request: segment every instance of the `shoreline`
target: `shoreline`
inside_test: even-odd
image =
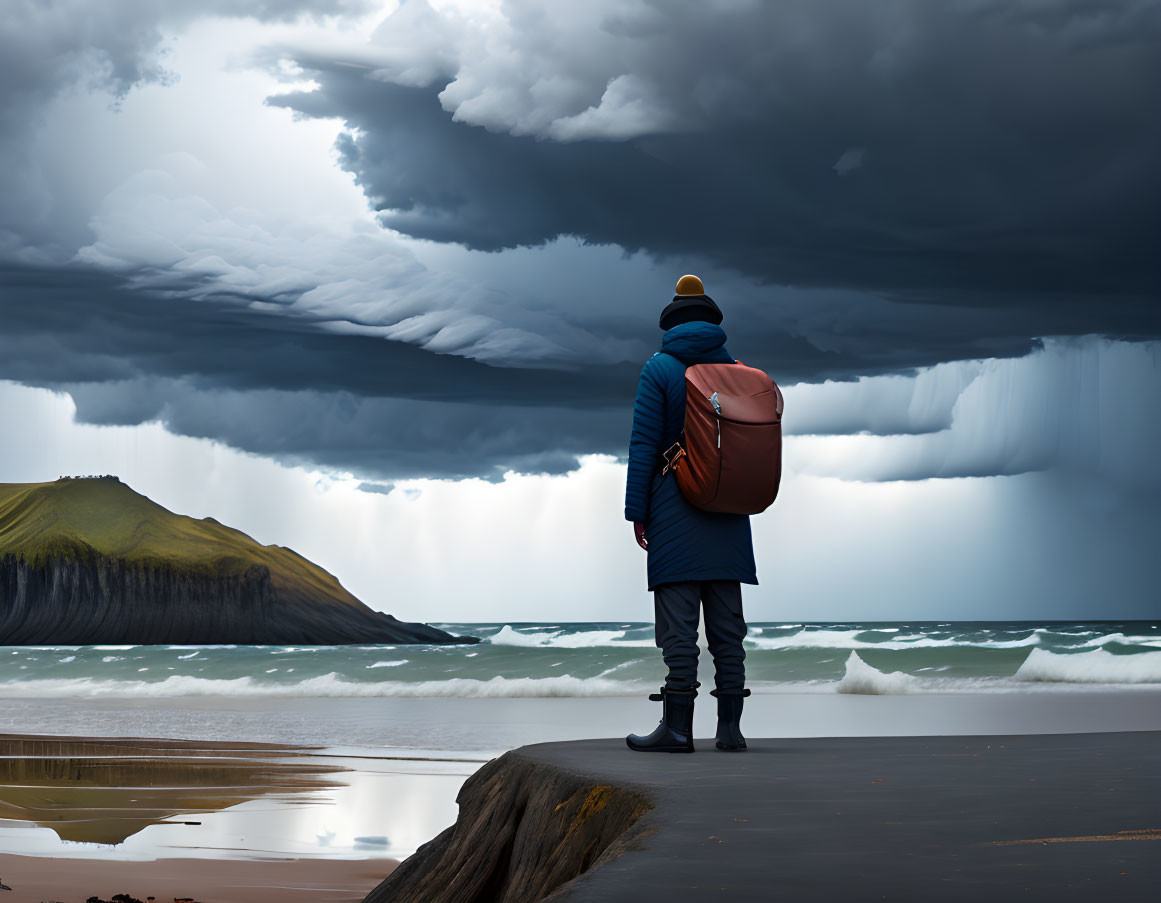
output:
[[[80,857],[53,835],[53,854],[13,846],[12,838],[36,839],[36,831],[7,828],[19,822],[0,820],[0,879],[17,890],[4,896],[11,903],[82,902],[93,894],[129,893],[143,900],[152,893],[159,900],[207,893],[194,883],[157,894],[140,882],[156,881],[160,862],[175,875],[217,880],[217,875],[240,874],[225,900],[359,901],[386,875],[373,872],[406,864],[457,820],[456,796],[482,766],[512,751],[605,744],[623,758],[623,733],[655,723],[659,707],[643,699],[605,698],[522,699],[282,700],[201,697],[187,700],[73,700],[71,706],[44,701],[35,714],[53,733],[28,730],[0,736],[0,744],[22,742],[26,754],[39,747],[46,761],[117,758],[121,766],[168,762],[163,768],[231,766],[243,775],[252,766],[273,764],[273,774],[256,778],[223,809],[187,819],[164,815],[117,847],[85,844],[87,858]],[[1161,731],[1161,709],[1149,703],[1153,694],[1131,693],[905,696],[756,696],[749,699],[743,723],[748,737],[776,737],[750,743],[783,751],[830,743],[857,749],[883,744],[971,743],[986,735],[1002,743],[1042,742],[1048,747],[1084,745]],[[741,773],[765,753],[726,757],[712,749],[713,705],[701,705],[694,728],[700,753],[688,759]],[[180,839],[177,832],[206,830],[220,823],[213,847],[193,842],[152,852],[138,842],[147,837]],[[175,727],[204,738],[125,736],[155,724],[158,711]],[[267,740],[222,738],[271,726],[289,726],[288,737],[326,742],[287,742],[274,731]],[[2,700],[0,724],[21,722],[31,700]],[[122,734],[61,733],[70,712],[86,723]],[[391,848],[358,851],[350,845],[353,836],[389,835]],[[450,722],[463,729],[432,745],[432,729]],[[106,867],[124,878],[109,885],[84,884],[106,874]],[[765,760],[767,770],[775,772],[790,760],[780,755]],[[338,834],[333,846],[321,846],[328,822]],[[72,891],[40,883],[70,876]],[[32,895],[25,898],[15,880],[34,881]],[[244,833],[246,849],[230,849],[237,833]],[[278,897],[242,896],[278,887]],[[280,848],[261,846],[281,830]],[[349,785],[328,790],[315,785],[329,781]],[[314,808],[301,802],[304,794],[320,801]],[[297,846],[285,842],[296,823]],[[182,827],[185,820],[206,822],[202,827]],[[49,774],[52,779],[69,779],[68,771]],[[186,776],[182,792],[199,783]],[[656,767],[674,767],[644,755]]]
[[[361,857],[353,851],[318,848],[312,858],[281,852],[215,850],[193,846],[177,859],[168,855],[139,855],[105,861],[95,858],[114,852],[112,847],[91,844],[94,857],[78,858],[61,848],[54,854],[30,854],[4,846],[5,839],[17,836],[4,826],[18,823],[0,820],[0,879],[15,889],[4,898],[11,903],[52,901],[80,903],[95,894],[106,898],[126,892],[143,900],[151,895],[162,901],[183,896],[210,903],[223,900],[251,903],[269,900],[338,903],[359,902],[403,865],[402,873],[416,873],[442,840],[454,835],[457,816],[464,817],[464,801],[472,799],[470,789],[481,774],[503,772],[502,761],[518,758],[575,776],[564,780],[550,779],[549,785],[570,787],[576,818],[582,818],[583,800],[591,800],[590,809],[614,802],[614,797],[592,797],[592,788],[577,797],[576,775],[588,775],[601,786],[615,787],[646,795],[653,809],[635,814],[630,825],[615,823],[604,829],[606,847],[623,855],[605,857],[616,878],[613,889],[594,896],[586,888],[581,896],[568,896],[572,891],[560,890],[553,900],[604,901],[631,900],[617,888],[634,886],[619,870],[635,862],[635,830],[645,830],[642,841],[657,833],[671,830],[671,824],[683,825],[676,838],[682,842],[698,840],[692,847],[668,853],[661,872],[635,887],[636,898],[655,887],[649,882],[669,874],[675,882],[685,867],[687,880],[694,881],[696,863],[713,875],[721,872],[721,848],[714,854],[720,860],[706,861],[707,844],[729,844],[730,851],[758,843],[744,832],[760,828],[759,843],[750,852],[759,862],[781,849],[769,846],[773,840],[791,845],[778,857],[789,863],[810,862],[827,872],[865,844],[886,858],[876,865],[869,859],[859,866],[881,874],[892,856],[912,842],[922,846],[927,836],[921,830],[892,851],[878,843],[880,836],[898,834],[899,825],[923,823],[946,838],[980,825],[981,807],[996,806],[989,823],[996,824],[995,812],[1027,826],[1022,835],[997,839],[995,846],[1023,856],[1033,845],[1024,840],[1062,837],[1071,834],[1115,839],[1145,839],[1119,836],[1118,832],[1157,830],[1161,838],[1161,824],[1147,818],[1161,811],[1161,775],[1154,775],[1153,763],[1161,750],[1161,730],[1125,730],[1113,731],[1077,730],[1031,734],[796,737],[760,738],[756,731],[748,731],[751,750],[741,754],[718,753],[705,730],[696,730],[698,753],[693,756],[651,756],[627,751],[621,737],[529,744],[504,752],[489,760],[443,756],[424,756],[411,750],[381,749],[371,756],[345,756],[338,746],[312,746],[252,741],[198,741],[191,739],[47,735],[24,732],[19,735],[0,735],[0,745],[8,745],[0,764],[19,758],[28,768],[50,767],[42,785],[57,788],[74,782],[78,761],[133,768],[156,767],[159,759],[165,760],[164,768],[217,768],[225,765],[247,775],[252,765],[269,772],[241,790],[240,796],[263,793],[273,782],[275,793],[264,798],[276,802],[275,808],[256,811],[252,825],[264,826],[284,820],[271,811],[302,812],[302,807],[278,808],[301,793],[333,794],[316,786],[327,781],[340,782],[361,774],[378,783],[370,794],[366,786],[345,788],[354,792],[338,808],[363,806],[370,809],[369,833],[379,833],[396,807],[397,794],[386,792],[390,786],[411,791],[437,782],[432,799],[446,800],[450,809],[446,815],[431,817],[431,800],[422,800],[398,817],[415,832],[408,855]],[[971,895],[957,896],[951,889],[931,884],[930,898],[966,900],[997,891],[977,874]],[[599,856],[586,854],[570,859],[584,866],[583,873],[568,882],[568,887],[587,888],[590,881],[598,881],[600,872],[590,867]],[[1153,875],[1131,852],[1133,880],[1115,884],[1119,900],[1136,900],[1131,892],[1142,875]],[[769,894],[769,876],[752,875],[752,895],[721,895],[722,900],[765,900]],[[765,822],[735,813],[717,825],[715,811],[727,804],[763,810]],[[827,900],[827,895],[812,896],[817,881],[802,873],[795,880],[797,898]],[[163,816],[142,832],[194,830],[180,827],[187,820]],[[1139,743],[1151,744],[1145,770],[1127,763],[1126,755]],[[1052,843],[1052,847],[1135,847],[1156,850],[1147,843],[1127,844],[1087,843]],[[843,802],[836,810],[860,816],[861,823],[831,822],[830,802]],[[689,896],[674,886],[673,901],[713,899],[715,888],[700,887],[699,896]],[[1093,796],[1082,786],[1087,769],[1088,777],[1119,793]],[[168,789],[183,796],[177,808],[187,813],[190,786],[198,783],[187,775],[186,786]],[[1022,896],[1056,901],[1072,899],[1056,881],[1051,894]],[[794,825],[813,836],[814,848],[801,838],[779,833]],[[1005,762],[996,756],[1004,750],[1024,751],[1022,759]],[[872,716],[883,698],[860,698]],[[229,810],[244,810],[256,804],[231,798]],[[933,804],[916,822],[915,805],[925,800]],[[893,708],[912,708],[916,696],[903,696]],[[1092,823],[1068,829],[1069,818],[1088,818]],[[975,820],[961,823],[956,816],[973,811]],[[502,823],[507,814],[492,812],[491,823]],[[208,823],[223,814],[220,809],[201,818]],[[888,809],[876,811],[869,804],[888,801]],[[929,863],[939,861],[939,850],[928,851]],[[656,705],[640,707],[654,717]],[[871,771],[878,773],[862,782],[859,776]],[[428,815],[426,826],[416,823],[422,814]],[[957,859],[955,867],[963,869],[966,860]],[[903,884],[887,888],[901,894]],[[351,766],[359,764],[371,771],[362,772]],[[903,881],[904,869],[891,880]],[[240,851],[249,858],[229,858]],[[841,888],[830,887],[827,893],[838,894]],[[380,782],[397,779],[398,786]],[[926,714],[923,706],[916,714],[922,718]],[[459,810],[451,801],[459,795]],[[1148,880],[1161,882],[1161,873]],[[15,781],[0,782],[9,789]],[[214,796],[221,802],[220,786]],[[1090,860],[1097,853],[1083,853]],[[909,859],[908,870],[917,865]],[[27,753],[13,758],[12,752]],[[868,791],[882,796],[865,796]],[[129,812],[136,818],[143,812]]]
[[[116,699],[88,698],[59,699],[7,698],[0,700],[0,733],[42,734],[81,737],[123,737],[135,734],[199,741],[260,741],[318,750],[321,754],[463,759],[479,763],[511,749],[538,742],[621,736],[656,722],[660,709],[643,695],[631,697],[371,698],[214,696]],[[752,736],[797,737],[950,734],[1024,734],[1161,730],[1161,687],[1078,691],[1041,689],[1036,692],[878,695],[801,693],[754,694],[746,704],[743,727]],[[695,704],[695,735],[713,735],[716,726],[713,700],[705,692]]]

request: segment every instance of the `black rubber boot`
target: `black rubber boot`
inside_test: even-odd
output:
[[[746,741],[740,730],[740,721],[745,697],[750,695],[750,690],[746,689],[738,693],[721,693],[717,690],[710,691],[717,699],[718,720],[715,745],[719,751],[743,751],[747,749]]]
[[[626,737],[627,746],[634,751],[688,753],[694,752],[692,733],[694,702],[697,692],[696,688],[676,690],[662,687],[660,694],[650,694],[649,700],[663,702],[663,716],[657,727],[647,736],[631,734]]]

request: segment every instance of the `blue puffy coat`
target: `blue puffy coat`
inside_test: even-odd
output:
[[[672,472],[660,477],[657,463],[661,453],[681,438],[685,411],[685,367],[696,363],[734,363],[725,348],[726,335],[720,326],[696,320],[678,325],[664,332],[661,352],[653,355],[643,366],[636,395],[627,476],[625,516],[628,521],[645,521],[648,544],[648,589],[669,582],[726,580],[757,584],[749,516],[706,511],[687,503]]]

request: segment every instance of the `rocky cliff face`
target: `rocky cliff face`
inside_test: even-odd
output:
[[[543,899],[587,870],[607,863],[635,845],[641,832],[635,823],[653,805],[641,791],[599,783],[596,779],[524,756],[517,749],[489,762],[465,782],[458,797],[460,811],[457,823],[420,848],[367,897],[363,903],[529,903]]]
[[[330,599],[311,600],[278,592],[268,567],[254,563],[239,573],[226,575],[128,563],[120,558],[102,555],[63,556],[33,563],[11,554],[0,556],[0,645],[179,644],[233,643],[238,644],[449,643],[476,642],[475,638],[462,638],[423,624],[402,622],[359,603],[338,603]]]

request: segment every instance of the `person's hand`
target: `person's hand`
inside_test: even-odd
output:
[[[642,521],[634,521],[633,524],[634,533],[637,544],[643,549],[648,550],[648,542],[645,533],[645,523]]]

